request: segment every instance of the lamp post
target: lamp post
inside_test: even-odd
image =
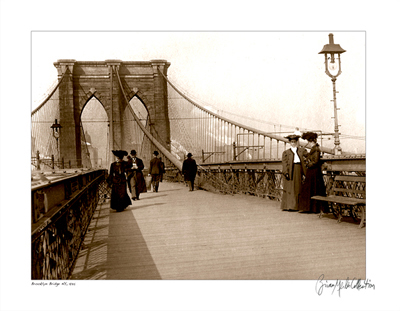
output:
[[[55,123],[49,128],[52,128],[53,132],[53,135],[56,140],[57,151],[59,154],[58,139],[59,139],[62,126],[61,125],[57,123],[57,119],[55,119]]]
[[[334,120],[335,124],[334,131],[334,155],[340,155],[342,151],[340,146],[339,133],[339,128],[337,114],[336,92],[336,81],[337,77],[341,74],[341,65],[340,54],[346,52],[346,50],[342,49],[339,44],[334,44],[333,34],[331,32],[329,35],[329,44],[324,45],[323,49],[318,54],[325,54],[325,73],[331,78],[333,85],[333,91],[334,113]],[[329,53],[330,57],[327,57]],[[335,59],[335,54],[337,56]]]

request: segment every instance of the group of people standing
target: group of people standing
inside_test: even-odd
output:
[[[284,151],[282,157],[283,195],[282,193],[281,209],[285,211],[295,211],[307,213],[317,213],[326,211],[326,204],[323,202],[311,200],[311,196],[319,195],[326,196],[326,190],[322,174],[320,157],[321,153],[317,140],[318,136],[317,133],[311,132],[301,133],[297,131],[295,133],[286,137],[289,140],[290,148]],[[306,147],[310,147],[310,153],[303,147],[299,146],[299,138],[309,141]]]
[[[143,174],[144,164],[142,159],[138,158],[135,150],[131,150],[129,156],[126,150],[113,150],[112,152],[116,157],[116,161],[111,164],[109,175],[107,179],[108,184],[111,186],[111,198],[110,207],[118,212],[125,210],[127,206],[132,204],[131,200],[139,200],[140,193],[147,192],[146,182]],[[163,162],[158,156],[158,152],[154,150],[152,159],[150,162],[149,175],[152,177],[151,182],[154,192],[158,192],[159,184],[165,171]],[[127,187],[131,194],[131,198],[128,196]],[[127,160],[123,159],[127,156]]]

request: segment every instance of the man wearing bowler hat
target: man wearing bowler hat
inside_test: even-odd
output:
[[[196,161],[192,158],[192,154],[188,152],[187,157],[187,159],[183,162],[182,171],[182,172],[184,176],[184,180],[189,182],[189,191],[194,191],[194,181],[196,176],[197,170],[197,166]]]
[[[159,184],[162,174],[163,168],[162,170],[161,163],[161,159],[157,157],[159,155],[158,151],[154,151],[153,153],[153,157],[150,162],[149,175],[151,175],[152,179],[153,192],[158,192]]]
[[[131,152],[128,156],[128,163],[129,169],[127,170],[128,180],[128,187],[131,193],[132,200],[139,200],[140,193],[147,192],[146,184],[144,178],[142,171],[144,167],[143,161],[139,158],[138,158],[135,150],[131,150]]]

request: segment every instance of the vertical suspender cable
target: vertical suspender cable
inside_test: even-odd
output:
[[[181,171],[182,171],[182,163],[171,154],[162,144],[158,142],[142,124],[130,105],[128,100],[126,96],[120,79],[119,74],[117,71],[115,71],[119,84],[122,94],[132,115],[139,126],[146,136],[156,147],[161,152]]]

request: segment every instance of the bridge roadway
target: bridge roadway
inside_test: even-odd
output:
[[[109,201],[99,205],[93,217],[71,278],[77,280],[257,280],[317,280],[323,273],[326,279],[331,280],[353,278],[366,279],[366,230],[346,218],[339,224],[332,216],[326,216],[321,219],[315,214],[302,214],[295,212],[282,212],[279,207],[279,202],[248,195],[226,195],[200,190],[190,192],[183,184],[162,182],[158,193],[150,192],[142,194],[140,200],[136,201],[123,212],[117,213],[109,208]]]

